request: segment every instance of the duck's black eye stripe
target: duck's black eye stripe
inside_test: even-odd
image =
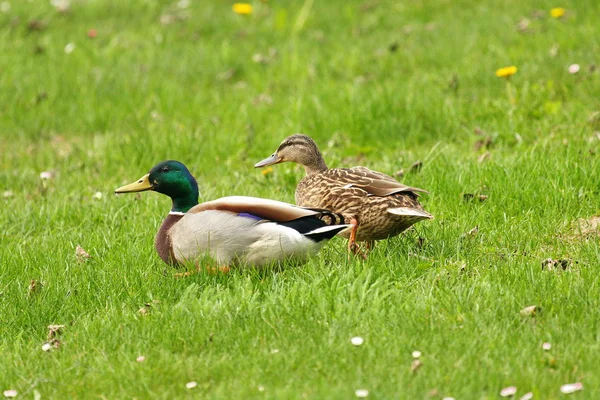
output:
[[[290,142],[286,142],[280,145],[278,151],[279,151],[287,147],[293,146],[296,145],[302,145],[305,143],[301,141],[288,141]]]

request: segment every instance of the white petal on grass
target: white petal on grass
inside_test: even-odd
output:
[[[93,196],[93,198],[97,200],[101,200],[103,197],[103,196],[102,192],[98,192],[100,191],[96,192]]]
[[[577,74],[580,70],[580,65],[578,64],[571,64],[568,68],[568,72],[571,74]]]
[[[7,199],[10,198],[14,196],[14,194],[11,190],[7,190],[3,192],[3,198]]]
[[[57,11],[62,12],[67,12],[70,6],[70,1],[68,0],[52,0],[50,1],[51,5],[55,7]]]
[[[525,394],[519,399],[522,400],[531,400],[533,397],[533,393],[531,392],[529,392]]]
[[[368,390],[364,389],[359,389],[355,391],[355,393],[356,397],[361,398],[365,398],[368,396],[369,392]]]
[[[8,398],[12,398],[17,397],[18,393],[16,390],[5,390],[3,393],[4,397]]]
[[[40,179],[45,180],[49,180],[53,178],[53,176],[52,172],[46,171],[44,171],[40,173]]]
[[[551,349],[552,345],[550,343],[546,342],[545,341],[542,345],[543,350],[546,350],[547,351]]]
[[[9,2],[7,1],[3,1],[5,2],[0,3],[0,11],[4,13],[8,13],[6,12],[10,11],[11,6]]]
[[[359,346],[363,344],[364,343],[364,339],[362,337],[356,336],[351,338],[351,343],[355,346]]]
[[[500,396],[503,397],[510,397],[516,394],[517,390],[518,389],[514,386],[508,386],[510,387],[503,388],[500,392]]]
[[[191,389],[196,388],[198,384],[197,383],[196,381],[192,381],[187,383],[186,382],[186,387],[187,389]]]
[[[51,350],[52,346],[52,344],[50,343],[44,343],[42,346],[42,350],[45,352],[47,352]]]
[[[275,354],[279,353],[279,350],[277,349],[272,349],[271,352],[271,354]]]
[[[69,43],[65,46],[64,51],[66,54],[70,54],[74,51],[75,47],[75,44],[73,43]]]
[[[262,385],[258,385],[257,389],[261,392],[265,390],[264,386]]]
[[[560,391],[565,394],[569,394],[583,389],[583,385],[580,381],[576,383],[566,384],[561,386]]]
[[[421,357],[422,353],[420,351],[416,350],[412,352],[412,357],[415,359],[417,359]]]
[[[137,357],[136,360],[137,362],[141,362],[140,363],[145,361],[145,356],[141,355]]]
[[[451,397],[446,397],[442,398],[442,400],[455,400],[455,398]]]

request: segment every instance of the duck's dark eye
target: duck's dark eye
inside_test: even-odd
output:
[[[167,172],[169,171],[169,167],[167,166],[163,166],[161,169],[162,172]]]

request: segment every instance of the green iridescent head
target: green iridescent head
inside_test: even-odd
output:
[[[171,211],[178,212],[186,212],[191,208],[198,204],[198,198],[199,194],[197,182],[185,165],[180,162],[172,160],[168,160],[160,163],[153,167],[148,174],[145,175],[137,181],[128,185],[116,189],[114,193],[124,193],[137,192],[151,190],[167,195],[172,199],[173,203]]]

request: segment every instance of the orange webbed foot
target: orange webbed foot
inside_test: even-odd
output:
[[[206,267],[206,271],[210,274],[215,274],[215,275],[220,273],[222,274],[226,274],[230,272],[230,267],[225,265],[223,266],[214,267],[208,266]]]

